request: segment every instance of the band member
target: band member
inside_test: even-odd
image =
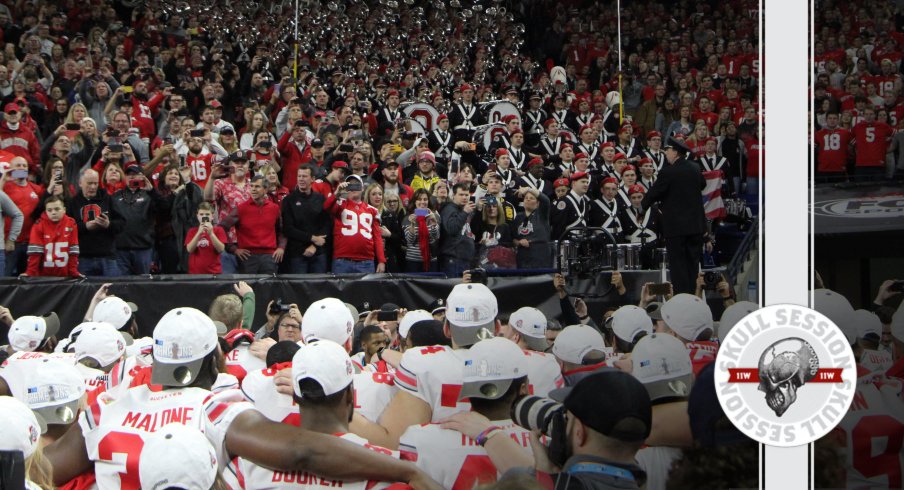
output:
[[[643,154],[653,162],[655,173],[658,173],[662,168],[666,161],[665,153],[661,149],[662,137],[661,133],[657,131],[649,131],[647,134],[647,148],[643,150]]]
[[[552,210],[551,220],[553,232],[552,238],[557,239],[570,229],[588,226],[590,203],[587,195],[590,179],[588,174],[583,172],[577,172],[571,175],[571,191],[558,201]]]
[[[576,151],[586,154],[591,161],[594,167],[601,159],[599,152],[599,145],[596,140],[596,133],[592,125],[586,124],[580,128],[579,135],[579,141],[576,146]]]
[[[601,191],[601,196],[591,202],[590,219],[590,226],[604,228],[611,232],[618,240],[621,235],[622,229],[619,213],[623,206],[617,198],[618,188],[618,180],[612,177],[608,177],[602,180]]]
[[[545,134],[544,123],[548,118],[547,112],[541,108],[541,98],[540,94],[535,92],[531,94],[528,104],[528,108],[523,112],[524,119],[522,127],[525,133],[525,145],[532,148],[539,146],[541,137]]]
[[[532,158],[527,165],[527,173],[518,178],[516,186],[518,189],[525,187],[535,189],[544,194],[551,199],[555,196],[552,184],[548,180],[544,179],[544,161],[540,158]]]
[[[449,131],[449,117],[445,114],[440,114],[437,118],[437,128],[430,132],[428,136],[430,150],[435,154],[437,160],[447,164],[452,155],[453,146],[452,135]]]
[[[386,102],[385,106],[381,108],[377,116],[379,126],[390,125],[394,125],[399,118],[402,117],[402,111],[399,109],[400,97],[398,90],[392,89],[387,92]]]
[[[540,143],[535,153],[543,155],[547,158],[559,155],[562,145],[566,142],[564,137],[560,135],[559,129],[560,125],[555,119],[549,118],[544,123],[545,135],[540,137]]]
[[[629,163],[634,163],[640,160],[641,156],[641,150],[640,145],[636,143],[636,140],[633,135],[633,126],[629,123],[625,123],[618,131],[617,140],[615,150],[626,155]]]
[[[643,186],[648,191],[655,181],[656,179],[654,162],[650,159],[645,157],[638,162],[640,166],[640,177],[637,183]]]
[[[524,146],[524,132],[519,128],[515,128],[510,135],[510,140],[508,149],[511,162],[511,167],[519,171],[527,170],[524,167],[528,160],[527,157],[527,152]]]
[[[453,104],[452,111],[449,117],[451,125],[453,129],[453,140],[456,142],[464,140],[470,142],[473,136],[475,127],[484,123],[483,117],[474,101],[474,90],[472,86],[468,84],[460,85],[461,101]]]
[[[642,203],[645,193],[644,187],[636,184],[629,188],[628,192],[630,197],[631,206],[621,210],[620,219],[625,241],[642,245],[641,258],[645,267],[649,267],[652,263],[653,253],[659,242],[660,226],[660,213],[657,205],[647,209],[642,208]]]

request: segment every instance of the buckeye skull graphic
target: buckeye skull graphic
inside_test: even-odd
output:
[[[814,378],[819,368],[819,361],[815,351],[809,343],[799,338],[787,338],[774,343],[767,348],[760,357],[758,368],[760,381],[759,390],[765,392],[767,404],[774,412],[780,418],[797,399],[797,390],[807,382]]]

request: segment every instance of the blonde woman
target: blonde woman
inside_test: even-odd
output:
[[[290,190],[281,184],[278,174],[278,168],[274,165],[270,163],[263,165],[255,171],[264,177],[268,187],[268,196],[275,204],[280,204]]]

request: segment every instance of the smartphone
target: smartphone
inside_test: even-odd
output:
[[[423,216],[424,217],[428,216],[430,214],[430,210],[428,209],[419,208],[415,208],[414,212],[415,216],[419,217]]]
[[[203,138],[205,135],[205,131],[202,129],[195,129],[190,131],[190,137],[194,137]]]
[[[475,268],[468,271],[471,277],[471,283],[478,283],[486,285],[487,281],[487,271],[482,268]]]
[[[888,289],[889,292],[904,292],[904,281],[900,280],[896,281],[894,281],[894,282]]]
[[[648,292],[653,295],[662,296],[668,295],[671,290],[671,284],[666,282],[667,283],[653,283],[648,286]]]
[[[66,125],[66,129],[69,130],[76,130],[76,131],[80,129],[80,124],[78,123],[67,123]]]
[[[107,146],[109,147],[110,152],[118,153],[122,153],[124,148],[122,144],[111,144]]]
[[[272,142],[268,141],[262,141],[258,143],[258,146],[261,148],[268,148],[266,149],[272,148]]]
[[[134,89],[134,87],[130,85],[126,86],[121,86],[123,94],[124,93],[132,93]]]
[[[203,223],[209,223],[211,218],[206,216],[201,219],[202,224]]]
[[[497,164],[495,163],[490,163],[488,167],[488,171],[495,172],[493,173],[497,172]]]
[[[398,310],[394,310],[388,311],[380,310],[377,314],[377,321],[398,321]]]

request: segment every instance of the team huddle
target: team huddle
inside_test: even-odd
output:
[[[504,316],[491,289],[467,277],[442,300],[421,311],[384,308],[362,314],[336,297],[313,301],[303,313],[296,304],[267,309],[273,323],[251,332],[237,295],[216,297],[207,314],[193,308],[175,308],[161,317],[149,338],[139,338],[134,316],[137,306],[100,289],[87,309],[85,321],[56,343],[62,327],[55,313],[12,320],[0,375],[0,455],[22,452],[27,488],[218,489],[312,488],[323,486],[350,488],[473,488],[526,473],[544,488],[665,488],[691,447],[748,444],[746,438],[726,435],[713,388],[713,361],[719,343],[756,305],[742,301],[729,306],[716,324],[705,301],[691,294],[676,294],[660,304],[627,305],[610,312],[600,328],[591,320],[554,330],[542,311],[526,306]],[[858,399],[835,433],[847,443],[847,483],[900,485],[900,450],[889,442],[881,458],[863,464],[864,423],[889,430],[867,436],[869,440],[901,433],[901,370],[904,341],[904,312],[893,315],[891,350],[879,346],[883,327],[873,312],[855,312],[843,297],[829,290],[817,290],[817,308],[841,326],[856,351],[861,378]],[[590,430],[619,449],[624,458],[586,459],[586,441]],[[588,464],[608,468],[607,473],[588,471]]]

